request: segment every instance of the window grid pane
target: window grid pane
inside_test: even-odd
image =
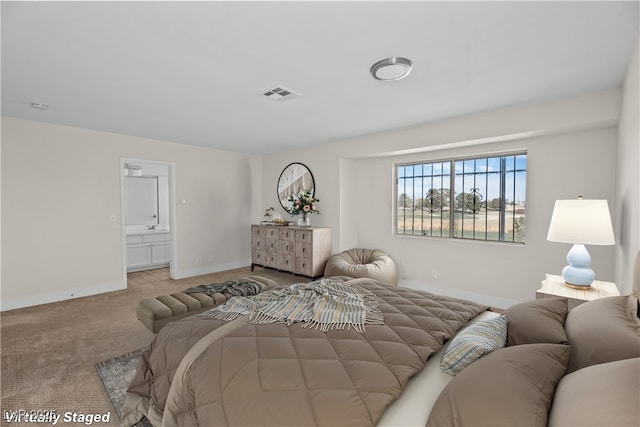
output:
[[[398,197],[396,211],[397,217],[396,234],[448,237],[448,222],[447,203],[449,191],[448,186],[450,179],[450,161],[398,166],[397,181],[397,191]]]
[[[524,243],[525,226],[526,152],[511,155],[463,159],[397,166],[396,233],[402,235],[415,235],[445,237],[479,240]]]

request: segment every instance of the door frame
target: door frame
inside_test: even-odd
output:
[[[121,158],[119,168],[121,191],[120,189],[121,198],[121,236],[123,280],[128,288],[127,271],[126,232],[126,186],[125,163],[143,164],[168,166],[169,191],[169,216],[171,255],[169,270],[170,270],[170,277],[174,280],[176,273],[177,257],[176,244],[178,231],[176,225],[176,184],[176,167],[175,163],[135,158]]]

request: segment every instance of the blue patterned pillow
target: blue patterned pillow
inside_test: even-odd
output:
[[[507,337],[507,318],[503,315],[484,321],[479,322],[464,329],[453,338],[445,350],[441,362],[441,370],[450,375],[454,376],[475,361],[479,359],[483,356],[495,350],[502,348],[506,345]]]

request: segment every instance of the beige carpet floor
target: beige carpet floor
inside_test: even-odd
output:
[[[5,411],[54,411],[62,415],[66,412],[75,412],[79,414],[105,414],[111,411],[111,426],[119,425],[118,417],[95,370],[95,363],[144,347],[149,343],[153,334],[136,319],[136,308],[139,300],[179,291],[196,285],[213,283],[254,274],[269,278],[279,283],[290,284],[309,280],[301,277],[257,267],[252,274],[248,267],[180,280],[170,280],[168,269],[161,269],[130,273],[128,279],[128,289],[119,291],[0,313],[0,338],[1,374],[0,379],[2,420],[1,426],[40,425],[46,424],[7,423]]]

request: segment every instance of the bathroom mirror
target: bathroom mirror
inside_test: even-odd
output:
[[[277,196],[282,207],[289,213],[292,203],[288,201],[288,197],[297,195],[301,192],[310,192],[313,197],[315,190],[315,185],[314,178],[308,167],[301,163],[295,162],[285,167],[279,177],[277,185]]]
[[[126,226],[156,225],[159,224],[158,192],[158,177],[144,176],[126,176]]]

